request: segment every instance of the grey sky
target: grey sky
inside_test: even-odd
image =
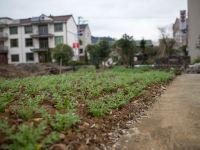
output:
[[[88,20],[93,35],[98,36],[111,36],[116,38],[120,38],[122,34],[126,33],[130,35],[133,35],[135,39],[139,39],[143,38],[157,40],[159,37],[158,27],[172,24],[175,20],[176,17],[179,17],[179,11],[183,9],[187,9],[187,0],[0,0],[0,17],[8,16],[14,18],[24,18],[29,17],[38,16],[42,13],[47,15],[51,14],[54,15],[58,15],[73,14],[76,20],[78,16],[81,16]]]

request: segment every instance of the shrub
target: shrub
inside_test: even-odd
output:
[[[87,65],[85,62],[81,61],[72,61],[68,63],[70,64],[68,65],[77,66]]]
[[[200,57],[197,57],[197,58],[193,60],[192,64],[200,63]]]
[[[62,64],[67,65],[68,65],[68,64],[71,60],[73,56],[73,51],[71,47],[67,45],[63,44],[60,44],[56,46],[57,47],[53,49],[53,58],[57,61],[55,62],[60,63],[61,58],[62,60]]]

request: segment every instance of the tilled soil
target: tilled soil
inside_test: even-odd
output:
[[[48,63],[44,64],[27,64],[9,65],[0,65],[0,78],[10,78],[8,79],[17,78],[22,78],[32,76],[47,75],[54,74],[58,74],[60,70],[59,65]],[[69,66],[67,67],[63,66],[62,68],[61,66],[62,73],[65,72],[73,70],[73,68]]]
[[[60,134],[60,140],[53,145],[49,145],[49,149],[54,150],[98,150],[113,149],[113,145],[118,141],[120,137],[128,131],[128,130],[144,113],[158,98],[163,92],[165,90],[168,83],[161,84],[154,84],[146,88],[140,95],[141,96],[136,97],[126,104],[117,109],[113,110],[108,114],[104,117],[100,118],[96,118],[91,115],[87,110],[85,103],[79,103],[78,114],[81,118],[81,123],[77,124],[67,131]],[[14,124],[20,124],[23,120],[12,117],[12,112],[7,109],[3,117],[1,114],[0,118],[6,117]],[[34,116],[35,120],[31,120],[36,124],[40,122],[41,116]],[[0,144],[7,142],[4,138],[3,133],[0,133]],[[45,104],[53,114],[54,110],[51,106],[50,102]]]
[[[60,149],[61,150],[65,148],[69,150],[88,150],[103,149],[101,150],[109,149],[113,149],[113,145],[117,142],[121,135],[125,134],[132,124],[136,122],[139,117],[150,107],[163,92],[167,88],[165,88],[167,84],[162,85],[160,84],[154,84],[156,85],[149,86],[140,96],[136,97],[129,103],[117,109],[110,112],[111,113],[102,118],[95,118],[90,115],[86,110],[84,104],[80,104],[79,111],[79,115],[83,117],[81,119],[83,123],[76,126],[61,135],[64,138],[58,142],[58,145],[51,147],[54,150]]]

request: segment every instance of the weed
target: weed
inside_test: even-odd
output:
[[[76,115],[72,113],[62,114],[61,114],[57,112],[54,117],[55,118],[51,120],[51,125],[55,130],[60,131],[64,131],[68,129],[73,125],[80,121],[79,117]]]
[[[0,97],[0,112],[3,112],[5,109],[13,99],[13,94],[8,92],[9,93],[3,93]]]
[[[19,108],[18,107],[16,111],[19,116],[20,117],[25,120],[27,120],[33,117],[34,113],[37,109],[38,105],[38,102],[33,100],[33,99],[30,98],[26,101],[22,101]]]
[[[49,144],[54,142],[54,141],[58,140],[58,134],[54,132],[49,135],[46,137],[44,137],[44,131],[47,127],[46,123],[44,122],[40,123],[37,127],[34,127],[33,124],[27,125],[29,124],[22,124],[18,126],[18,128],[15,126],[10,127],[6,121],[0,121],[0,129],[4,129],[2,131],[6,134],[7,138],[8,139],[12,142],[11,143],[10,145],[3,145],[2,148],[12,150],[35,150],[39,148],[45,147],[45,144]],[[42,146],[39,146],[40,145]]]

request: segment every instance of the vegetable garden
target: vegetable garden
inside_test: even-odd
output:
[[[59,75],[32,77],[22,79],[8,80],[0,80],[0,141],[1,149],[22,150],[34,150],[47,149],[56,143],[63,143],[60,134],[67,135],[71,132],[78,134],[82,128],[80,128],[87,120],[99,120],[106,117],[113,110],[123,107],[126,104],[133,100],[133,98],[138,96],[148,87],[154,84],[161,84],[173,79],[174,75],[171,73],[146,69],[128,69],[121,67],[115,68],[99,72],[97,72],[93,69],[86,69],[71,73]],[[70,142],[65,140],[65,144]]]

